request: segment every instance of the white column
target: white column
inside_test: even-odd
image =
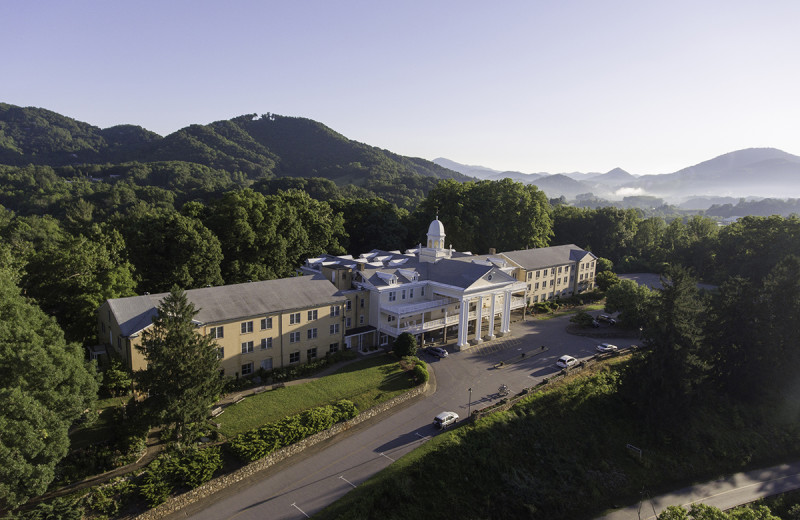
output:
[[[469,312],[469,304],[468,300],[461,300],[461,306],[458,327],[458,342],[457,346],[461,348],[468,346],[467,341],[468,322]]]
[[[482,303],[483,297],[479,295],[476,310],[476,322],[475,343],[481,343],[483,340],[481,335],[482,329]]]
[[[494,330],[495,324],[495,310],[496,294],[492,292],[491,297],[490,316],[489,323],[489,327],[487,339],[491,340],[495,338]]]
[[[511,291],[507,290],[504,294],[504,301],[503,310],[502,325],[501,332],[505,334],[506,333],[510,332],[510,321]]]

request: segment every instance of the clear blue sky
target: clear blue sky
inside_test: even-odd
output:
[[[102,128],[124,123],[136,124],[165,135],[193,123],[204,124],[249,113],[273,113],[314,118],[349,138],[405,155],[432,159],[442,156],[462,163],[527,172],[606,171],[618,166],[634,174],[667,173],[743,147],[774,147],[800,155],[800,1],[608,0],[446,1],[126,1],[0,0],[0,46],[4,50],[0,75],[0,102],[46,108]]]

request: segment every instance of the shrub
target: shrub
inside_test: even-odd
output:
[[[245,461],[252,461],[260,459],[278,449],[292,444],[312,435],[328,429],[338,422],[350,419],[356,416],[359,411],[351,401],[342,400],[334,405],[328,405],[307,410],[242,434],[236,437],[228,444],[228,448],[239,458]]]
[[[427,368],[422,364],[417,364],[414,368],[414,374],[417,384],[423,384],[429,380],[429,374]]]
[[[393,351],[396,356],[402,358],[416,354],[417,348],[417,342],[415,337],[406,331],[398,336],[393,345]]]
[[[191,448],[180,451],[174,451],[166,453],[151,463],[147,468],[139,485],[139,492],[152,508],[165,501],[176,488],[195,488],[211,479],[214,473],[222,468],[222,459],[220,447],[209,447],[207,448]]]
[[[582,311],[570,318],[570,322],[574,323],[580,326],[587,327],[591,326],[594,320],[594,319],[591,315],[584,311]]]
[[[136,490],[136,486],[127,479],[121,478],[104,485],[95,487],[90,490],[88,494],[84,496],[83,502],[85,507],[91,511],[103,515],[114,516],[128,504]]]

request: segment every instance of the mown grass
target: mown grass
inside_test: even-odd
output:
[[[530,316],[536,320],[547,320],[571,314],[576,314],[581,311],[589,312],[590,311],[604,310],[604,303],[594,303],[578,306],[563,307],[548,313],[539,313]]]
[[[703,480],[750,467],[768,465],[781,458],[800,455],[800,438],[796,422],[778,422],[771,411],[716,402],[686,412],[685,422],[667,431],[650,429],[620,395],[619,386],[626,364],[625,358],[617,358],[541,393],[534,393],[507,412],[496,413],[432,439],[314,517],[323,519],[346,518],[416,519],[421,518],[538,518],[557,519],[594,518],[608,508],[636,503],[643,489],[652,495],[691,483],[695,479]],[[625,447],[629,443],[644,450],[641,461]]]
[[[401,370],[396,358],[387,354],[380,354],[348,365],[333,374],[306,383],[288,386],[248,397],[240,403],[230,406],[215,420],[221,424],[219,432],[228,438],[265,424],[314,407],[336,402],[341,399],[349,399],[361,411],[386,401],[410,389],[412,384],[408,373]]]
[[[98,400],[94,409],[98,416],[94,423],[87,426],[76,429],[70,435],[70,449],[76,449],[86,447],[107,440],[111,437],[112,424],[111,423],[113,409],[128,402],[132,396],[122,396]]]

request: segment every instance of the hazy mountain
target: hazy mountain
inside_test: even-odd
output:
[[[123,125],[102,129],[41,108],[23,107],[0,103],[0,164],[16,165],[37,164],[56,166],[128,162],[179,161],[195,163],[254,179],[283,176],[300,177],[324,177],[342,184],[364,185],[373,180],[417,175],[436,178],[452,178],[463,181],[468,177],[423,159],[406,157],[348,139],[322,124],[309,119],[274,115],[246,115],[205,125],[191,125],[164,137],[137,126]]]
[[[563,195],[569,199],[578,194],[591,194],[599,198],[618,201],[631,196],[663,198],[669,203],[676,204],[691,198],[693,209],[705,209],[714,204],[735,203],[739,198],[754,197],[800,198],[800,157],[772,148],[754,148],[732,152],[672,173],[656,175],[635,176],[620,168],[603,173],[536,174],[536,178],[526,177],[518,172],[513,172],[512,179],[535,184],[552,199]],[[446,159],[435,159],[440,164],[446,163],[458,171],[459,164]],[[472,165],[473,171],[497,172],[488,168]],[[734,199],[717,200],[720,196]],[[573,181],[569,184],[565,179]]]

